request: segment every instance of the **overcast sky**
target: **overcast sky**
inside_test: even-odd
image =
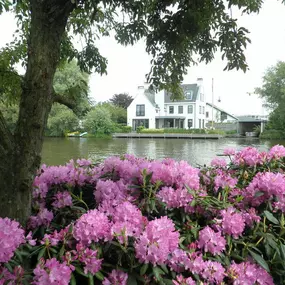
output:
[[[275,64],[278,60],[285,61],[285,5],[277,0],[266,0],[259,15],[247,15],[240,17],[235,11],[232,17],[238,17],[239,24],[249,29],[252,43],[248,45],[246,52],[247,61],[250,69],[245,74],[241,71],[222,71],[226,64],[218,57],[209,65],[201,64],[194,67],[190,67],[187,75],[184,79],[184,83],[195,83],[198,76],[204,78],[204,84],[207,102],[212,102],[211,87],[212,78],[214,78],[214,93],[215,103],[227,111],[236,115],[249,114],[262,114],[261,100],[255,95],[249,96],[247,93],[253,92],[255,87],[260,86],[262,77],[266,68]],[[102,55],[107,57],[108,61],[108,75],[101,76],[93,74],[90,81],[91,95],[96,102],[108,100],[116,93],[126,92],[133,96],[136,96],[137,86],[142,85],[145,80],[145,75],[150,69],[150,58],[145,51],[145,45],[142,41],[133,46],[125,47],[118,45],[113,38],[104,38],[98,41],[98,46]],[[0,15],[0,47],[9,42],[12,38],[12,34],[15,29],[16,25],[12,16],[7,14]],[[217,102],[220,97],[221,103]]]

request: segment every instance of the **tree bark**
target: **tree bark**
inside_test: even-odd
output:
[[[53,102],[53,79],[60,57],[60,44],[67,22],[69,16],[74,7],[70,0],[51,0],[47,1],[37,0],[30,0],[31,18],[31,25],[28,43],[28,57],[27,68],[23,83],[23,87],[20,104],[19,116],[13,140],[9,143],[9,135],[3,124],[4,142],[0,142],[0,154],[2,146],[3,158],[0,162],[0,216],[13,218],[25,224],[31,212],[31,205],[32,185],[35,174],[40,165],[44,131],[49,113]],[[0,135],[2,125],[0,115]]]

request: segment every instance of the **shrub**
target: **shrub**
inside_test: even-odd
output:
[[[115,130],[115,124],[112,122],[110,112],[109,114],[108,110],[103,107],[97,105],[94,109],[88,112],[83,123],[83,126],[86,131],[91,134],[110,134],[114,132]]]
[[[195,168],[184,161],[179,162],[169,159],[161,161],[142,159],[129,155],[109,158],[99,165],[93,165],[87,160],[72,161],[64,166],[42,167],[34,181],[33,200],[33,214],[30,219],[25,235],[18,223],[0,217],[0,281],[5,284],[47,284],[105,284],[249,284],[256,285],[284,284],[285,280],[285,174],[285,147],[276,145],[268,153],[260,152],[256,148],[248,147],[237,152],[229,148],[223,153],[231,159],[229,165],[223,158],[215,158],[209,167],[201,169]],[[30,263],[30,269],[22,269],[28,259]]]
[[[210,134],[214,134],[225,135],[225,131],[217,129],[213,130],[209,129],[211,130],[207,130],[207,133]]]
[[[132,131],[132,127],[131,126],[119,125],[117,130],[115,131],[117,132],[126,133],[130,133]]]
[[[145,127],[143,126],[138,126],[136,130],[138,134],[139,133],[140,133],[144,131]]]
[[[260,138],[265,139],[284,139],[285,137],[285,132],[284,132],[280,130],[276,130],[270,129],[271,130],[266,130],[262,133],[260,134]]]

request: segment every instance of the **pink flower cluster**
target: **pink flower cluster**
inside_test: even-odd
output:
[[[15,251],[21,244],[25,242],[24,231],[20,226],[18,222],[11,220],[7,218],[0,218],[0,264],[8,262],[13,256]]]
[[[224,250],[225,250],[226,241],[224,237],[222,236],[221,232],[216,232],[212,230],[208,225],[204,229],[199,232],[199,237],[198,246],[206,252],[210,252],[214,255],[219,254]]]
[[[159,218],[149,222],[144,231],[138,239],[135,245],[136,255],[140,262],[145,263],[159,264],[163,264],[167,261],[168,257],[174,250],[178,248],[179,238],[179,233],[175,229],[173,222],[168,217],[164,217]]]
[[[96,210],[90,210],[89,212],[81,216],[77,221],[74,226],[73,231],[73,235],[75,239],[84,245],[88,245],[93,242],[97,242],[101,240],[106,241],[112,239],[111,234],[111,224],[109,221],[107,216],[103,213]]]
[[[128,274],[123,272],[124,271],[116,270],[112,270],[112,272],[103,280],[102,285],[127,285]]]
[[[224,233],[227,234],[231,235],[235,238],[238,238],[243,232],[245,228],[245,223],[243,215],[241,213],[237,213],[234,208],[228,208],[227,210],[223,210],[221,211],[222,219],[222,228]]]
[[[272,278],[263,268],[259,267],[255,264],[249,262],[245,262],[238,264],[237,264],[233,262],[228,271],[229,278],[230,277],[233,281],[233,285],[251,284],[268,285],[274,285],[273,279]]]
[[[77,244],[76,247],[75,255],[74,259],[77,259],[84,264],[84,273],[86,274],[90,273],[94,275],[94,274],[98,272],[101,268],[102,259],[98,259],[97,256],[97,252],[98,251],[87,248],[84,246],[80,244]]]
[[[127,284],[128,274],[120,270],[105,271],[104,258],[109,248],[120,250],[126,249],[133,253],[133,259],[142,264],[152,264],[147,268],[163,265],[178,274],[172,284],[195,284],[194,278],[196,274],[206,284],[221,284],[228,281],[232,284],[250,284],[269,285],[273,284],[271,276],[264,270],[252,262],[233,263],[228,267],[223,260],[224,251],[228,250],[227,239],[235,239],[244,238],[255,224],[260,222],[264,207],[257,208],[268,201],[272,202],[276,212],[280,210],[285,212],[285,175],[281,172],[268,171],[266,167],[270,165],[276,165],[285,158],[285,147],[275,146],[266,155],[251,147],[245,148],[238,152],[228,149],[223,152],[231,161],[228,167],[225,159],[215,158],[206,170],[194,168],[184,161],[178,162],[171,159],[160,161],[152,161],[128,155],[108,158],[100,165],[94,166],[87,160],[72,161],[64,166],[54,167],[43,167],[34,182],[33,201],[34,213],[29,222],[30,229],[43,226],[49,230],[36,242],[49,249],[64,247],[65,252],[58,258],[42,259],[35,269],[33,284],[69,284],[74,265],[82,267],[85,274],[96,275],[103,267],[105,276],[102,285]],[[16,222],[0,218],[0,263],[8,262],[13,256],[16,249],[24,242],[36,245],[30,234],[24,238],[24,232]],[[82,190],[84,196],[85,189],[90,189],[94,204],[84,215],[77,206],[72,192],[73,188]],[[78,210],[64,225],[59,225],[62,229],[55,232],[55,222],[64,220],[64,214],[74,208]],[[0,267],[6,282],[13,282],[23,277],[19,271],[12,274]],[[157,192],[151,193],[155,209],[152,213],[146,206],[149,201],[145,194],[150,189]],[[149,176],[151,185],[143,186],[145,172]],[[249,173],[235,170],[239,165],[242,170],[247,169]],[[58,218],[63,212],[63,220]]]
[[[113,220],[114,224],[112,226],[111,231],[113,236],[116,236],[121,243],[127,243],[128,237],[132,236],[138,238],[141,233],[143,229],[145,223],[145,219],[142,215],[141,211],[135,206],[129,202],[124,202],[116,207],[113,216]]]
[[[72,269],[68,266],[67,266],[65,262],[63,263],[58,262],[55,258],[54,258],[46,260],[43,259],[42,258],[37,266],[34,270],[34,278],[32,284],[37,285],[68,285],[70,281]]]

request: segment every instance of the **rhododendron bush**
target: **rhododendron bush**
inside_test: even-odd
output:
[[[18,223],[7,218],[0,220],[0,285],[7,284],[63,285],[68,284],[224,284],[257,284],[262,285],[285,284],[285,221],[284,217],[285,205],[285,147],[276,145],[266,153],[250,147],[245,148],[237,152],[230,149],[224,151],[225,159],[221,157],[213,159],[210,167],[198,169],[191,166],[185,161],[177,162],[171,159],[161,161],[149,160],[127,155],[120,157],[110,157],[100,164],[94,165],[88,160],[71,161],[64,166],[42,166],[35,179],[33,187],[33,213],[26,228],[22,228]]]

